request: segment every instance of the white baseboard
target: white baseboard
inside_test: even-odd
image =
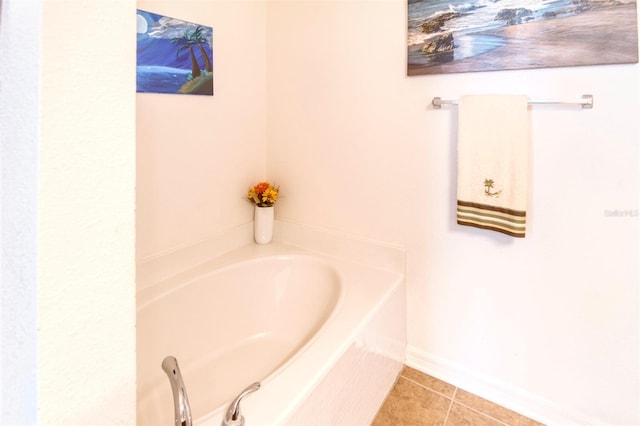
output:
[[[407,349],[406,365],[444,381],[530,418],[550,426],[578,426],[603,425],[603,422],[581,415],[543,398],[487,376],[469,370],[450,361],[440,358],[409,345]]]

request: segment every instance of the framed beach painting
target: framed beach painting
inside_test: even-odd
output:
[[[136,70],[137,92],[206,95],[213,95],[213,31],[210,27],[160,15],[147,11],[137,10],[137,65]]]
[[[407,75],[416,75],[518,69],[630,63],[638,63],[638,43],[636,0],[408,0],[408,26]]]

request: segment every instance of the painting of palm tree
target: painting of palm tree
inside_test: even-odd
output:
[[[185,50],[189,51],[191,60],[192,72],[192,77],[200,77],[201,73],[199,64],[194,53],[194,46],[199,47],[199,52],[203,59],[206,71],[210,73],[212,72],[212,66],[208,55],[203,46],[207,41],[203,34],[203,27],[199,25],[194,31],[185,30],[184,34],[180,37],[173,37],[171,41],[179,46],[176,51],[176,57],[179,57],[180,53]]]
[[[213,35],[212,28],[156,14],[147,11],[137,10],[137,91],[149,93],[167,93],[209,95],[213,95],[213,51],[212,47]]]

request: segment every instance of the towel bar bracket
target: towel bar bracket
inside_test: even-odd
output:
[[[593,109],[594,102],[593,99],[593,95],[586,94],[581,96],[581,100],[571,100],[567,101],[555,100],[529,100],[528,103],[531,104],[558,104],[581,105],[582,109]],[[451,105],[457,105],[459,101],[455,100],[443,100],[439,97],[434,97],[432,101],[432,105],[434,109],[441,109],[442,105],[448,104]]]

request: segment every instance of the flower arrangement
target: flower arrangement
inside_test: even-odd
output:
[[[249,188],[247,196],[248,200],[255,204],[256,206],[261,207],[270,207],[274,205],[278,199],[279,187],[275,187],[265,180],[264,182],[261,182],[254,186]]]

